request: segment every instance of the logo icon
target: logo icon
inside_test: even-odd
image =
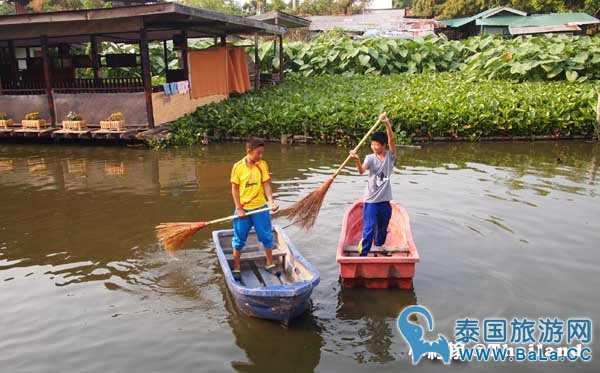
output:
[[[412,362],[416,365],[424,354],[430,353],[437,353],[442,359],[445,364],[449,364],[451,357],[448,340],[442,335],[438,335],[437,341],[427,341],[423,340],[424,331],[420,325],[410,322],[408,318],[411,314],[415,313],[423,315],[426,319],[428,323],[428,330],[432,331],[434,326],[431,314],[427,308],[418,305],[414,305],[406,308],[401,312],[397,320],[397,326],[402,335],[412,350]]]

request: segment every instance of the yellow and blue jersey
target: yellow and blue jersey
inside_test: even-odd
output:
[[[235,163],[232,169],[230,181],[234,184],[239,185],[240,201],[244,209],[253,209],[264,206],[267,202],[264,190],[263,183],[270,180],[269,168],[266,161],[262,160],[255,163],[252,167],[247,167],[246,158],[243,159]]]

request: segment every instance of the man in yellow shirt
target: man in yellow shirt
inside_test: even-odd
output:
[[[265,149],[264,142],[252,138],[246,144],[246,156],[233,165],[231,176],[232,194],[235,205],[235,214],[241,217],[233,221],[234,234],[232,242],[234,261],[233,275],[237,282],[241,280],[240,265],[240,256],[250,230],[254,226],[258,239],[264,246],[266,258],[266,270],[272,273],[275,269],[272,259],[273,236],[271,219],[269,211],[246,216],[246,212],[266,207],[267,203],[274,213],[278,208],[273,199],[268,164],[262,159]]]

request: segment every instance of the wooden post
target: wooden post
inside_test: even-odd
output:
[[[600,122],[600,92],[598,95],[597,107],[596,110],[597,112],[596,119],[599,124]]]
[[[228,83],[227,91],[227,95],[229,96],[231,92],[230,84],[229,79],[229,60],[230,58],[228,49],[227,44],[227,36],[226,34],[221,36],[220,41],[220,46],[221,48],[225,48],[225,54],[224,52],[225,57],[225,61],[224,62],[226,74],[225,75]]]
[[[52,86],[51,65],[48,48],[48,39],[46,35],[42,35],[40,39],[41,39],[42,52],[43,65],[44,79],[46,88],[46,92],[48,103],[48,110],[49,108],[51,126],[54,127],[56,126],[56,118],[54,104],[53,99]]]
[[[182,31],[182,36],[184,40],[183,46],[182,46],[181,50],[181,54],[184,73],[186,80],[189,80],[189,71],[188,50],[188,34],[186,29],[185,29],[183,30]]]
[[[225,48],[225,61],[224,61],[227,80],[228,81],[227,94],[229,96],[231,92],[231,90],[229,84],[229,60],[230,58],[228,49],[227,44],[227,35],[222,35],[220,39],[220,46],[221,48]]]
[[[596,127],[595,125],[596,131],[596,136],[598,141],[600,141],[600,92],[598,95],[598,98],[596,110]]]
[[[163,40],[163,55],[165,67],[165,77],[166,79],[168,68],[169,68],[168,65],[169,64],[168,57],[167,40]]]
[[[101,76],[100,71],[100,67],[98,55],[98,45],[97,36],[93,34],[91,35],[90,36],[90,41],[91,47],[90,54],[91,62],[94,74],[94,78],[98,80]]]
[[[148,124],[149,128],[154,128],[153,106],[152,103],[152,93],[151,76],[149,54],[147,35],[146,29],[142,28],[140,31],[140,48],[142,71],[142,75],[145,95]]]
[[[284,78],[284,59],[283,52],[284,54],[283,43],[283,35],[279,35],[279,78],[280,82],[283,82]]]
[[[259,52],[258,47],[259,49],[258,38],[258,34],[254,33],[254,57],[255,65],[254,63],[255,80],[254,89],[259,91],[260,87],[260,78],[259,57]]]
[[[9,55],[11,63],[10,69],[11,71],[11,76],[14,81],[18,80],[18,62],[16,59],[16,54],[15,50],[14,41],[9,39],[8,43],[9,51]]]

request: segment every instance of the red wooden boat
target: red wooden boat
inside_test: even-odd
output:
[[[368,256],[364,257],[359,256],[357,248],[362,238],[363,220],[363,201],[358,201],[345,214],[340,238],[337,249],[337,261],[339,265],[343,287],[390,288],[411,289],[416,264],[420,258],[411,234],[408,215],[404,208],[395,202],[391,201],[393,211],[388,228],[388,234],[384,246],[380,249],[372,247]]]

